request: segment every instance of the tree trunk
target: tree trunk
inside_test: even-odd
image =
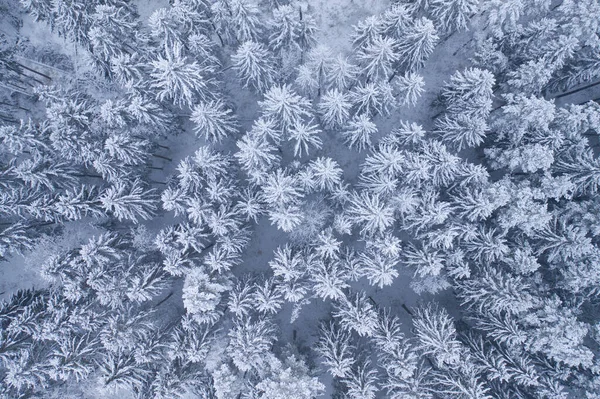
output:
[[[29,112],[31,111],[30,109],[22,107],[18,105],[6,102],[1,102],[0,100],[0,105],[4,105],[19,109]]]
[[[166,297],[161,300],[155,305],[151,308],[155,309],[157,308],[169,299],[174,293],[172,290]]]
[[[9,116],[7,116],[0,114],[0,119],[6,122],[11,123],[18,123],[18,121],[17,120],[12,118]]]
[[[444,110],[443,110],[441,111],[440,111],[434,115],[431,119],[431,120],[435,120],[436,119],[444,113]]]
[[[457,31],[454,31],[441,40],[436,46],[442,45],[454,35]]]
[[[212,26],[214,31],[218,37],[222,47],[225,47],[224,41],[213,22],[211,20],[211,24]]]
[[[397,74],[397,70],[394,70],[393,74],[392,74],[388,80],[388,83],[392,83],[391,82],[395,77]]]
[[[27,229],[34,228],[39,228],[49,226],[57,223],[54,221],[47,221],[49,222],[45,222],[32,225],[28,226],[27,225]]]
[[[85,174],[73,174],[73,176],[78,177],[96,178],[103,179],[103,176],[99,175],[89,174],[83,173]]]
[[[152,156],[154,156],[154,157],[166,160],[170,162],[172,162],[172,159],[165,156],[164,156],[157,154],[153,153]]]
[[[554,11],[555,10],[562,5],[563,2],[561,1],[560,3],[551,8],[551,11]]]
[[[582,87],[562,93],[554,97],[552,97],[552,99],[556,99],[564,97],[582,91],[600,84],[600,80],[596,82],[592,83]]]
[[[28,61],[28,62],[51,69],[55,70],[58,72],[65,74],[70,74],[73,72],[69,72],[53,66],[46,64],[18,55],[17,56],[17,57]]]
[[[490,114],[496,111],[501,108],[505,105],[507,104],[502,104],[494,108],[490,111]]]
[[[0,86],[12,91],[17,92],[26,96],[30,97],[34,97],[33,95],[26,92],[25,90],[28,90],[25,88],[21,88],[18,86],[14,84],[6,82],[8,83],[5,84],[0,82]],[[12,87],[8,86],[9,84],[15,87]]]
[[[452,55],[455,56],[464,48],[470,44],[470,43],[475,39],[471,38],[470,39],[456,50]]]
[[[43,77],[51,81],[52,81],[52,78],[49,76],[45,74],[33,69],[26,66],[16,61],[13,61],[20,67],[31,72]]]
[[[374,299],[369,295],[368,298],[372,303],[374,306],[378,307],[378,305]]]

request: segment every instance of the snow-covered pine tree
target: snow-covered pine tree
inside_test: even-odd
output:
[[[120,220],[124,219],[136,222],[140,219],[146,220],[152,217],[156,208],[156,200],[153,189],[148,190],[144,190],[144,184],[139,180],[135,180],[129,184],[122,182],[116,182],[113,186],[108,188],[101,193],[99,200],[105,210],[113,214]]]
[[[90,19],[97,2],[73,1],[57,1],[53,2],[41,1],[26,1],[24,5],[27,7],[28,11],[35,16],[43,16],[39,18],[45,20],[49,24],[51,28],[55,29],[60,36],[65,37],[85,47],[88,44],[87,35],[91,23]]]
[[[371,44],[375,40],[381,37],[382,31],[382,21],[378,16],[372,15],[358,22],[358,23],[354,28],[354,34],[352,35],[353,47],[360,49]]]
[[[222,304],[224,294],[232,288],[231,281],[226,277],[217,275],[214,273],[210,274],[202,267],[197,267],[192,269],[187,273],[184,281],[182,298],[187,314],[194,318],[195,321],[202,324],[205,323],[211,325],[217,322],[223,313]]]
[[[408,4],[402,3],[394,3],[387,9],[385,11],[381,17],[381,30],[384,35],[393,37],[397,39],[401,37],[409,26],[413,19],[413,10]]]
[[[262,190],[263,199],[269,206],[268,212],[271,222],[284,231],[290,231],[301,222],[303,216],[299,206],[301,200],[304,196],[304,191],[298,183],[298,176],[282,169],[278,169],[266,176],[261,186]]]
[[[359,114],[349,121],[348,122],[342,134],[347,144],[351,147],[356,147],[358,151],[361,151],[370,147],[371,147],[371,136],[377,133],[377,125],[369,118],[367,114]]]
[[[393,72],[394,66],[400,59],[397,49],[398,43],[395,39],[388,37],[376,36],[367,43],[363,45],[357,57],[363,67],[363,72],[369,80],[387,79]]]
[[[415,73],[410,72],[402,76],[401,76],[395,81],[394,85],[397,89],[399,93],[399,104],[402,106],[406,105],[415,106],[418,100],[425,91],[424,87],[425,83],[423,77]]]
[[[309,148],[312,147],[316,149],[321,149],[323,142],[319,136],[322,132],[317,125],[314,125],[312,119],[306,123],[300,122],[296,123],[288,130],[289,140],[294,142],[294,157],[302,157],[303,154],[309,155]]]
[[[366,157],[365,160],[361,166],[361,173],[360,178],[363,178],[371,176],[386,176],[390,178],[396,178],[403,169],[403,164],[405,159],[404,154],[393,145],[385,143],[386,144],[381,144]]]
[[[320,259],[324,261],[336,261],[340,259],[340,251],[342,242],[337,239],[332,228],[327,228],[318,234],[317,238],[316,236],[315,250]]]
[[[189,53],[197,60],[203,60],[203,63],[212,65],[217,69],[221,66],[221,62],[218,57],[218,48],[216,44],[209,35],[209,31],[200,29],[202,33],[196,33],[191,35],[188,40]]]
[[[313,183],[311,186],[314,189],[323,191],[324,190],[333,191],[335,187],[340,185],[342,183],[343,171],[335,160],[325,157],[318,157],[318,158],[310,162],[307,169]]]
[[[271,46],[278,54],[285,50],[289,51],[295,49],[304,50],[311,46],[314,42],[314,34],[316,30],[316,25],[314,19],[300,8],[296,8],[292,4],[282,5],[273,10],[273,17],[269,24],[271,29],[271,33],[269,37],[269,42]]]
[[[254,279],[245,275],[244,277],[235,279],[232,285],[232,289],[228,293],[227,310],[239,319],[249,316],[254,309],[253,307]]]
[[[475,68],[468,68],[464,70],[455,72],[451,77],[449,82],[445,84],[441,94],[442,101],[446,108],[447,112],[453,115],[458,114],[468,115],[472,117],[485,118],[489,115],[492,106],[493,88],[495,84],[495,79],[492,73],[486,70]]]
[[[70,167],[68,163],[59,161],[43,156],[34,156],[33,158],[25,159],[18,163],[13,163],[7,173],[13,176],[34,191],[43,190],[53,191],[61,189],[72,189],[77,182],[76,173],[77,172],[74,168]]]
[[[476,147],[482,144],[489,130],[489,127],[484,119],[479,117],[469,116],[461,113],[459,114],[447,114],[440,118],[436,119],[435,123],[436,127],[434,132],[439,135],[442,141],[452,147],[459,151],[465,148],[472,147]]]
[[[432,391],[454,396],[462,396],[466,391],[470,397],[476,399],[491,399],[492,397],[488,394],[489,390],[484,383],[479,380],[476,369],[470,364],[466,364],[457,370],[447,370],[443,372],[434,372],[431,374],[433,383],[437,387]]]
[[[318,31],[317,22],[311,14],[307,12],[307,8],[302,9],[300,6],[299,11],[300,21],[298,33],[298,44],[301,50],[304,51],[311,48],[317,43],[316,32]]]
[[[316,350],[324,360],[323,364],[325,365],[332,376],[340,378],[349,377],[351,369],[355,361],[354,354],[354,348],[351,340],[351,336],[348,332],[343,330],[333,322],[321,324],[319,340]]]
[[[503,200],[502,196],[494,197],[500,193],[492,189],[464,189],[454,196],[453,195],[454,204],[458,213],[461,217],[473,222],[473,221],[484,220],[488,218],[492,215],[493,211],[503,204]]]
[[[268,263],[275,276],[285,281],[296,280],[302,277],[305,273],[306,269],[306,265],[303,258],[302,253],[294,249],[287,243],[283,248],[279,247],[274,252],[274,259]]]
[[[253,292],[253,301],[256,307],[256,310],[262,314],[266,315],[277,314],[283,304],[283,300],[281,291],[274,278],[268,278],[260,283],[256,282]]]
[[[302,222],[304,218],[304,215],[300,207],[296,205],[282,205],[272,209],[268,212],[271,223],[276,225],[280,229],[285,232],[290,232]]]
[[[414,269],[415,276],[423,277],[432,276],[437,276],[442,272],[445,263],[444,258],[442,253],[426,245],[421,248],[418,247],[413,244],[409,244],[402,254],[402,259],[404,263],[412,269]]]
[[[511,45],[504,50],[507,57],[517,65],[506,74],[507,84],[511,89],[517,89],[525,94],[538,94],[542,92],[552,77],[559,70],[570,61],[582,45],[577,36],[579,28],[568,28],[564,25],[558,25],[555,19],[544,18],[527,24],[521,33],[514,38]],[[519,58],[514,58],[514,51],[523,52]]]
[[[329,86],[341,90],[347,89],[355,83],[355,79],[360,72],[360,69],[355,65],[351,63],[347,57],[344,57],[340,54],[330,62],[326,69],[326,79]]]
[[[327,262],[318,260],[312,263],[309,267],[310,280],[313,285],[313,290],[317,296],[325,300],[329,299],[338,300],[345,300],[345,296],[344,292],[349,286],[348,281],[348,275],[338,262]]]
[[[397,51],[401,66],[404,72],[413,72],[422,67],[427,58],[431,55],[439,39],[439,37],[432,21],[424,17],[421,17],[413,22],[410,26],[406,28],[405,32],[402,36],[398,38],[398,42]]]
[[[466,239],[465,246],[466,251],[475,259],[478,261],[495,261],[508,253],[509,251],[505,237],[506,232],[499,232],[494,228],[481,227]]]
[[[445,34],[450,34],[456,31],[464,30],[468,28],[468,23],[470,18],[479,11],[479,0],[431,0],[431,2],[428,10],[434,21],[441,29],[438,29]]]
[[[415,330],[415,334],[419,343],[418,348],[422,351],[425,356],[431,356],[436,366],[444,369],[458,366],[461,360],[461,354],[463,350],[463,346],[457,339],[457,334],[452,320],[445,309],[440,307],[436,304],[431,303],[416,309],[413,325]]]
[[[157,133],[166,131],[171,125],[171,116],[155,102],[144,96],[136,93],[128,98],[128,104],[125,111],[134,120],[141,124],[147,125],[153,128]]]
[[[502,112],[491,124],[492,129],[498,133],[500,138],[507,141],[510,146],[517,147],[526,139],[535,139],[532,143],[540,144],[543,139],[545,141],[552,138],[552,132],[550,128],[552,122],[556,120],[557,110],[556,106],[553,101],[549,101],[539,97],[510,93],[503,96],[507,103],[501,108]]]
[[[388,174],[361,174],[359,178],[360,180],[357,186],[370,192],[380,195],[384,196],[388,196],[394,193],[399,182],[397,178],[392,175]]]
[[[478,311],[496,314],[502,314],[517,315],[525,313],[536,305],[536,301],[530,293],[530,288],[521,276],[504,275],[499,271],[492,268],[483,268],[479,274],[477,280],[466,280],[457,284],[460,288],[460,297],[464,307],[469,308],[476,305]]]
[[[257,40],[265,29],[265,24],[261,22],[260,8],[256,2],[252,0],[230,0],[225,2],[230,14],[230,19],[229,21],[230,27],[238,42],[243,42],[251,40]]]
[[[350,97],[352,101],[357,114],[363,113],[370,116],[378,114],[388,114],[395,105],[395,100],[393,94],[393,88],[386,80],[381,80],[376,82],[359,83],[350,93]]]
[[[204,137],[207,141],[214,142],[219,142],[227,137],[236,135],[238,131],[238,124],[231,110],[226,108],[226,105],[220,100],[206,102],[202,102],[194,107],[190,118],[196,125],[194,129],[196,134]]]
[[[328,129],[336,130],[342,127],[346,124],[350,117],[350,110],[352,106],[349,96],[335,88],[330,90],[323,95],[318,105],[318,107],[323,125]]]
[[[318,96],[320,96],[323,90],[326,85],[325,82],[327,71],[333,59],[331,55],[332,50],[328,47],[324,45],[317,45],[310,50],[307,55],[307,61],[297,69],[299,70],[299,75],[296,81],[302,80],[302,71],[305,70],[304,75],[310,75],[308,78],[313,81],[316,87]]]
[[[8,256],[14,254],[19,254],[27,250],[31,250],[34,246],[34,240],[30,235],[23,224],[16,222],[18,223],[13,223],[7,227],[3,228],[0,232],[0,260],[8,259]]]
[[[579,50],[574,56],[557,75],[552,78],[547,87],[550,92],[556,92],[563,91],[560,96],[570,92],[570,88],[586,83],[593,84],[599,76],[599,60],[596,54]]]
[[[392,226],[394,222],[394,209],[382,198],[376,194],[371,194],[365,190],[358,193],[354,193],[346,210],[352,222],[361,227],[361,234],[366,235],[373,235],[377,233],[382,233],[388,228]]]
[[[309,118],[312,116],[311,105],[309,100],[296,94],[289,85],[275,85],[265,93],[265,99],[259,103],[262,110],[264,118],[268,120],[273,120],[285,133],[294,126],[302,123],[303,118]]]
[[[402,347],[407,345],[399,318],[393,315],[390,310],[384,309],[379,315],[379,324],[374,337],[374,341],[377,349],[386,354],[394,354]]]
[[[285,205],[289,204],[294,205],[298,204],[300,200],[304,195],[301,188],[297,183],[297,177],[282,169],[278,169],[274,172],[269,174],[264,185],[262,186],[265,203],[280,205]]]
[[[461,159],[449,151],[444,144],[436,140],[431,140],[423,143],[420,154],[427,162],[431,167],[431,173],[430,177],[436,186],[448,186],[461,177]]]
[[[256,319],[244,318],[235,320],[235,323],[228,333],[229,341],[226,352],[231,359],[236,368],[243,372],[252,370],[263,371],[267,364],[266,356],[270,351],[273,344],[276,338],[276,328],[272,321],[268,319]]]
[[[370,284],[378,287],[381,289],[384,287],[392,284],[395,278],[399,276],[397,265],[400,259],[396,256],[388,256],[376,250],[362,253],[360,259],[363,264],[362,269]]]
[[[520,171],[523,173],[535,173],[539,170],[544,172],[549,170],[555,161],[554,156],[554,150],[548,146],[535,143],[537,144],[522,144],[521,146],[511,149],[507,149],[503,151],[497,148],[490,148],[485,150],[486,154],[490,161],[491,168],[496,169],[500,169],[505,168],[511,171]]]
[[[400,121],[398,128],[393,129],[391,133],[383,138],[381,143],[405,146],[414,146],[423,142],[425,137],[426,133],[422,126],[415,123],[409,123],[405,121]]]
[[[259,173],[266,173],[280,163],[280,157],[277,152],[277,148],[273,145],[263,136],[252,130],[237,141],[238,151],[234,154],[238,161],[246,172],[251,175]]]
[[[130,134],[114,134],[107,138],[104,143],[104,148],[108,155],[117,160],[130,165],[140,165],[147,161],[149,154],[150,143],[148,140],[135,138]]]
[[[150,33],[152,37],[158,40],[165,46],[172,46],[176,43],[181,45],[185,43],[187,38],[185,36],[183,32],[181,32],[177,14],[172,8],[159,8],[150,15],[148,22],[150,29]]]
[[[237,73],[238,77],[242,82],[245,87],[251,87],[261,93],[265,91],[272,86],[275,81],[276,74],[275,73],[274,60],[272,60],[267,50],[262,44],[252,41],[248,41],[240,45],[236,52],[232,57],[233,66]]]
[[[509,32],[515,29],[519,20],[525,11],[525,3],[521,0],[502,1],[492,0],[494,1],[482,3],[486,17],[486,29],[493,33],[496,36],[502,37],[505,31]]]
[[[315,73],[311,66],[305,63],[301,65],[297,68],[297,76],[295,80],[295,83],[301,93],[309,97],[313,97],[314,95],[319,93],[319,82]]]
[[[152,69],[150,76],[152,80],[150,84],[150,88],[156,91],[156,98],[161,101],[173,101],[174,104],[184,107],[191,107],[195,100],[199,98],[204,101],[210,100],[212,96],[210,90],[214,85],[214,78],[210,75],[214,73],[213,66],[199,64],[195,61],[190,62],[183,52],[183,46],[177,43],[170,47],[165,47],[163,54],[159,54],[155,60],[151,61]]]
[[[379,388],[379,380],[376,369],[371,364],[369,359],[359,362],[357,362],[351,370],[350,374],[347,378],[343,380],[348,389],[348,395],[353,399],[375,399]]]
[[[293,354],[287,354],[283,362],[278,359],[274,356],[269,357],[269,361],[270,374],[256,385],[256,389],[262,399],[276,399],[284,397],[291,399],[311,399],[320,396],[326,388],[317,378],[310,375],[309,369],[302,359],[298,358]]]
[[[20,4],[24,7],[27,12],[31,14],[33,18],[37,21],[43,21],[49,18],[52,14],[52,2],[47,0],[20,0]]]
[[[374,307],[364,292],[352,294],[350,298],[344,297],[337,303],[333,316],[338,319],[341,326],[347,331],[354,331],[360,335],[369,337],[373,335],[377,326],[377,314]]]
[[[132,14],[128,8],[107,4],[100,4],[95,7],[94,13],[90,17],[91,22],[89,30],[87,34],[89,39],[90,50],[93,54],[92,61],[97,68],[106,75],[109,76],[111,71],[110,64],[111,59],[124,54],[131,53],[133,49],[142,54],[146,49],[143,45],[142,40],[138,39],[141,26],[136,19],[136,15]]]
[[[582,151],[573,149],[564,153],[555,164],[553,169],[557,172],[569,177],[569,180],[574,184],[578,194],[589,193],[596,193],[600,187],[600,164],[599,160],[593,153],[592,149],[586,149]]]

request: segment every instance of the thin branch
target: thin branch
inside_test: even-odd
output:
[[[157,154],[153,153],[152,156],[172,162],[173,160],[171,158]]]
[[[576,89],[565,92],[551,98],[552,99],[556,99],[564,97],[582,91],[600,84],[600,80],[596,82],[592,83]]]

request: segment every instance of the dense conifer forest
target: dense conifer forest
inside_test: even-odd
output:
[[[600,129],[600,1],[589,0],[0,0],[0,399],[600,399]]]

